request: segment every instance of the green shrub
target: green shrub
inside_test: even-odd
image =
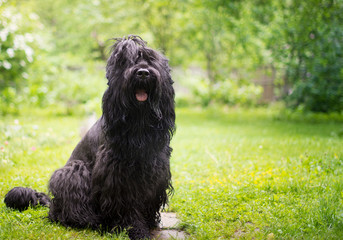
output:
[[[41,107],[55,106],[59,109],[64,109],[65,114],[71,114],[75,111],[80,111],[87,113],[97,112],[101,105],[101,97],[104,91],[106,84],[104,62],[85,62],[81,59],[68,54],[56,56],[49,56],[45,55],[38,56],[36,61],[31,67],[29,72],[30,77],[28,80],[29,84],[26,90],[26,97],[30,105]]]
[[[23,100],[18,95],[27,81],[28,76],[27,71],[29,64],[33,62],[33,56],[34,52],[32,44],[35,40],[35,34],[29,34],[27,30],[31,27],[30,25],[35,23],[35,16],[33,13],[28,17],[23,15],[10,6],[1,6],[0,13],[0,52],[1,50],[0,59],[0,113],[16,112],[18,104]],[[27,18],[31,18],[29,24],[24,20]]]
[[[287,87],[291,87],[291,94],[286,99],[288,106],[294,109],[299,108],[306,111],[321,112],[339,112],[343,110],[343,49],[342,40],[343,36],[342,25],[342,14],[343,6],[342,1],[318,0],[298,1],[291,0],[286,3],[280,3],[283,14],[275,16],[278,23],[276,23],[270,47],[271,47],[276,65],[281,65],[285,72],[284,80]]]
[[[207,106],[211,102],[216,102],[229,105],[234,105],[251,106],[256,105],[263,91],[262,87],[251,83],[245,84],[240,85],[233,81],[227,80],[225,81],[219,82],[214,85],[211,91],[208,91],[209,87],[207,82],[203,81],[194,89],[194,93],[196,97],[202,106]]]
[[[313,67],[313,70],[308,72],[307,75],[306,81],[298,81],[294,87],[294,91],[290,95],[287,100],[289,106],[293,108],[301,108],[307,111],[320,112],[339,112],[343,110],[343,73],[342,69],[343,61],[342,57],[339,61],[335,61],[329,62],[325,65],[317,64]]]

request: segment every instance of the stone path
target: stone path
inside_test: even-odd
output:
[[[180,220],[177,218],[176,213],[166,212],[162,212],[164,213],[161,213],[162,226],[160,230],[156,230],[152,233],[154,238],[154,239],[159,240],[174,239],[178,239],[183,240],[181,239],[186,239],[187,234],[183,231],[179,230],[178,227]]]

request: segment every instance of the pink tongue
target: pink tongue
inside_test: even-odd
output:
[[[138,90],[137,89],[135,96],[136,94],[136,99],[141,102],[146,101],[148,97],[148,95],[145,90],[140,90],[142,89]]]

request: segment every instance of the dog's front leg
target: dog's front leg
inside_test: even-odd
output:
[[[141,221],[137,219],[136,221],[131,224],[130,225],[128,228],[128,234],[130,238],[130,239],[134,240],[145,239],[151,239],[150,232],[148,226],[145,222],[146,221]]]

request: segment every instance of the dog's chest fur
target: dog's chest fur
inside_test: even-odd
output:
[[[138,128],[125,128],[125,123],[117,124],[116,129],[111,136],[100,136],[102,144],[93,147],[89,154],[96,154],[88,159],[94,159],[94,162],[89,162],[92,169],[92,173],[91,192],[93,201],[98,205],[102,214],[109,214],[113,215],[113,211],[118,211],[121,205],[128,205],[132,204],[144,208],[146,202],[150,202],[158,196],[168,186],[169,172],[169,160],[171,149],[168,144],[166,145],[165,139],[160,137],[162,130],[151,126],[147,126]],[[92,140],[92,129],[89,135],[82,141],[91,142],[97,142],[99,139]],[[100,119],[97,124],[101,125],[104,119]],[[94,126],[96,133],[99,126]],[[110,137],[110,142],[105,138]],[[116,199],[115,202],[110,199]],[[138,122],[137,125],[142,124]]]

